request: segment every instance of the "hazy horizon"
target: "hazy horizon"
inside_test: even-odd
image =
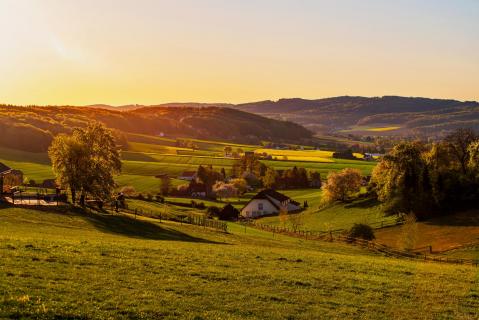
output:
[[[453,1],[402,1],[388,2],[376,0],[358,1],[235,1],[206,0],[200,3],[190,0],[170,1],[68,1],[2,0],[0,4],[0,35],[3,39],[0,49],[0,103],[20,105],[80,105],[105,104],[118,106],[132,104],[150,105],[183,101],[210,103],[238,103],[294,97],[314,99],[348,95],[373,97],[389,95],[479,101],[479,71],[479,2],[470,0]]]

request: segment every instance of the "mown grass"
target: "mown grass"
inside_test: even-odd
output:
[[[340,244],[306,241],[267,233],[235,225],[231,227],[232,234],[217,233],[200,227],[165,223],[159,224],[147,219],[135,220],[125,216],[91,215],[70,212],[54,213],[9,208],[0,210],[0,318],[47,319],[333,319],[472,319],[478,316],[479,279],[477,269],[466,266],[446,265],[400,260],[379,256],[355,247]]]

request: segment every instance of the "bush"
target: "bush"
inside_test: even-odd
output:
[[[207,209],[206,214],[207,212],[207,216],[212,217],[219,217],[221,212],[221,209],[219,207],[215,206],[209,206]]]
[[[352,228],[350,230],[348,235],[351,237],[356,238],[360,238],[366,240],[371,240],[375,239],[374,231],[371,226],[370,226],[366,224],[354,224]]]
[[[140,193],[137,195],[137,199],[140,200],[144,200],[145,198],[142,193]]]
[[[147,199],[148,201],[152,201],[153,199],[153,195],[150,193],[147,194]]]

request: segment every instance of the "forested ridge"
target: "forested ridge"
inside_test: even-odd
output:
[[[94,120],[104,123],[107,127],[115,129],[119,132],[128,132],[155,135],[163,134],[178,137],[184,137],[210,139],[221,139],[244,143],[256,143],[262,140],[287,141],[297,141],[301,139],[311,137],[310,131],[295,123],[275,120],[237,110],[220,107],[180,107],[176,108],[160,107],[146,107],[133,110],[123,111],[110,110],[102,108],[62,106],[48,106],[44,107],[34,106],[20,106],[0,105],[0,146],[16,149],[38,152],[46,151],[54,136],[60,133],[69,133],[74,127],[84,127]]]

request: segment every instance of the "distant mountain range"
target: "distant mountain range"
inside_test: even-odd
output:
[[[479,130],[479,103],[475,101],[463,101],[414,97],[387,96],[381,97],[364,97],[343,96],[330,98],[310,100],[297,98],[274,101],[263,101],[240,104],[233,104],[219,103],[215,104],[189,103],[169,103],[149,107],[204,107],[217,106],[237,109],[275,119],[295,122],[317,133],[340,134],[375,135],[436,136],[441,136],[458,127],[469,127]],[[144,107],[137,105],[116,107],[122,110],[129,110]],[[114,108],[110,106],[96,105],[95,107]]]

